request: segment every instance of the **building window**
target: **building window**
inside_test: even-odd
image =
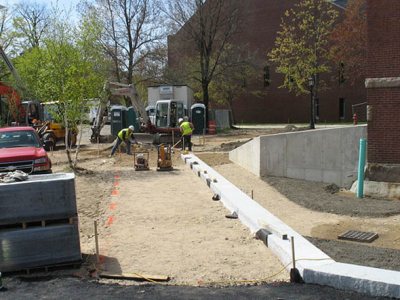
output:
[[[339,66],[338,78],[339,84],[340,85],[342,85],[345,81],[345,67],[343,62],[341,62]]]
[[[264,82],[264,87],[266,87],[270,86],[270,81],[271,83],[270,76],[270,71],[269,66],[265,66],[263,70],[264,72],[264,77],[263,84]]]
[[[314,99],[315,103],[314,101],[315,109],[315,119],[318,120],[319,120],[320,116],[320,111],[319,98],[316,98]]]
[[[339,116],[340,120],[344,120],[345,118],[345,100],[344,98],[340,98],[339,101]]]

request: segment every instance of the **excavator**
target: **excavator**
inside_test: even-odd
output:
[[[184,117],[184,106],[182,101],[176,100],[158,100],[155,107],[156,112],[154,124],[150,119],[149,116],[145,108],[144,103],[139,96],[134,85],[114,82],[105,83],[103,93],[104,97],[100,102],[96,117],[91,128],[92,129],[91,142],[94,143],[101,141],[100,133],[105,123],[104,113],[107,108],[107,104],[110,96],[123,96],[129,98],[133,107],[140,116],[140,132],[149,134],[153,136],[153,143],[157,144],[164,143],[169,143],[173,142],[175,136],[179,135],[180,130],[178,124],[178,119]]]
[[[21,114],[22,114],[21,109],[21,102],[20,97],[17,91],[10,86],[0,82],[0,117],[1,125],[6,124],[12,123],[11,122],[19,119]]]
[[[10,86],[0,82],[0,95],[1,99],[0,104],[0,116],[2,123],[7,124],[13,122],[18,122],[24,112],[21,106],[21,101],[19,93],[15,89]],[[8,58],[2,47],[0,45],[0,55],[5,63],[7,67],[14,77],[18,86],[21,90],[25,88],[20,77],[12,63]]]

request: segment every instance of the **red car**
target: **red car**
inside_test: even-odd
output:
[[[51,161],[48,156],[42,145],[42,143],[36,131],[31,127],[9,127],[5,128],[0,128],[0,172],[9,172],[19,170],[29,174],[46,173],[51,173]]]

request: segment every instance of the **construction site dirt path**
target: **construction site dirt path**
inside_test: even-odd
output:
[[[114,183],[118,188],[110,198],[109,210],[105,215],[105,225],[101,228],[100,243],[100,252],[106,256],[103,267],[105,271],[116,274],[127,273],[166,275],[171,277],[170,284],[189,285],[210,284],[227,285],[236,284],[243,280],[267,281],[288,280],[288,275],[286,271],[280,273],[282,266],[277,258],[261,243],[253,238],[247,229],[237,220],[225,218],[227,212],[220,203],[212,200],[212,193],[181,161],[177,154],[173,162],[174,170],[170,172],[157,172],[153,166],[150,171],[134,171],[129,156],[116,157],[113,170],[116,176]],[[278,272],[278,276],[270,277]]]
[[[110,212],[111,192],[113,188],[115,171],[119,170],[121,174],[121,195],[128,198],[122,211],[117,204],[115,226],[122,228],[121,245],[132,239],[139,257],[145,255],[149,248],[139,248],[141,237],[135,233],[140,228],[147,246],[158,244],[156,257],[169,255],[177,257],[179,262],[178,253],[188,253],[180,243],[190,241],[201,233],[201,238],[214,238],[218,241],[221,228],[226,232],[221,245],[214,244],[216,250],[220,245],[223,249],[230,245],[228,233],[239,231],[237,239],[243,239],[263,251],[269,251],[260,242],[253,240],[248,231],[237,221],[225,219],[226,210],[220,204],[212,201],[209,189],[184,166],[179,157],[179,151],[175,152],[174,164],[177,170],[171,173],[160,173],[155,171],[156,161],[156,150],[151,151],[150,158],[151,172],[133,172],[133,158],[123,154],[112,159],[107,158],[110,149],[103,151],[83,151],[80,166],[88,170],[87,174],[78,175],[76,180],[79,211],[82,248],[85,253],[94,253],[93,220],[98,220],[100,225],[105,225]],[[203,146],[201,137],[194,137],[194,150],[197,155],[248,194],[253,190],[255,200],[302,234],[308,237],[336,260],[385,268],[400,270],[400,234],[398,228],[400,201],[386,201],[368,198],[360,200],[350,196],[329,192],[325,184],[280,178],[259,178],[229,161],[228,151],[259,135],[276,133],[283,130],[271,129],[267,130],[236,130],[216,136],[206,136],[206,142]],[[189,279],[193,282],[203,277],[199,271],[195,276],[179,275],[179,270],[189,271],[181,266],[172,272],[144,267],[148,264],[142,259],[134,261],[131,248],[124,252],[123,248],[117,251],[128,258],[119,258],[126,269],[146,272],[154,272],[178,278],[176,282],[183,282]],[[379,238],[370,244],[337,241],[337,235],[349,230],[372,231],[379,233]],[[65,153],[58,151],[53,154],[55,170],[63,171],[65,164]],[[201,261],[204,254],[206,260],[211,257],[202,244],[188,243],[197,250],[195,258]],[[174,232],[180,237],[173,241],[178,250],[172,250],[172,255],[164,248]],[[112,239],[114,246],[119,244],[117,234],[113,232]],[[363,259],[359,254],[361,250],[369,259]],[[218,280],[218,275],[212,275],[209,280]],[[154,224],[149,230],[142,226]],[[221,251],[221,259],[224,260],[226,254]],[[154,258],[149,254],[150,266]],[[103,145],[102,150],[111,146]],[[189,223],[194,226],[186,228]],[[187,228],[197,228],[191,231]]]
[[[95,254],[93,222],[98,221],[100,236],[100,249],[105,258],[104,268],[111,272],[133,272],[172,276],[171,284],[203,285],[213,281],[218,285],[229,285],[244,279],[257,280],[264,279],[289,281],[288,272],[283,272],[275,277],[268,278],[281,270],[282,266],[265,245],[253,238],[248,230],[237,220],[224,218],[228,212],[220,202],[211,201],[211,191],[180,160],[178,150],[174,155],[175,171],[167,173],[155,172],[156,150],[150,152],[151,171],[134,172],[133,167],[133,157],[123,154],[111,159],[107,157],[110,151],[110,144],[98,148],[88,145],[82,148],[79,166],[84,169],[76,176],[76,186],[82,253]],[[193,138],[196,154],[248,194],[253,190],[255,200],[309,239],[336,260],[346,262],[400,270],[398,216],[376,217],[343,215],[305,208],[308,199],[323,198],[328,194],[322,189],[317,196],[312,187],[317,184],[284,179],[270,183],[229,162],[227,152],[255,136],[280,132],[275,130],[240,130],[216,136],[207,136],[205,145],[201,145],[201,138]],[[56,296],[59,289],[66,298],[79,298],[85,295],[100,295],[99,299],[105,299],[114,291],[122,296],[124,292],[114,285],[117,281],[102,279],[96,285],[54,273],[55,279],[46,279],[39,282],[20,281],[12,278],[3,281],[10,290],[5,298],[15,299],[19,297],[33,295],[37,298]],[[368,245],[351,242],[338,242],[336,234],[346,229],[373,231],[379,232],[380,238]],[[354,295],[339,295],[336,291],[318,288],[312,299],[364,299]],[[60,150],[50,154],[54,172],[68,172],[64,151]],[[303,287],[297,296],[289,293],[293,286],[288,285],[279,294],[280,298],[297,299],[300,294],[308,295]],[[139,289],[135,295],[151,298],[151,291]],[[86,263],[79,276],[87,277],[87,269],[93,270],[93,265]],[[282,188],[291,185],[291,194],[285,193]],[[135,283],[125,281],[118,284],[130,285]],[[204,289],[193,293],[194,298]],[[276,284],[279,289],[286,285]],[[212,290],[210,296],[218,291]],[[235,293],[244,293],[243,289]]]

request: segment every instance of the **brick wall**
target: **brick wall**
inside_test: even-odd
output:
[[[297,96],[279,88],[283,82],[283,76],[274,72],[274,67],[270,65],[270,74],[271,84],[267,87],[263,87],[263,68],[267,63],[267,54],[273,47],[276,36],[276,32],[280,30],[281,19],[285,11],[293,6],[296,1],[290,0],[245,0],[242,8],[243,19],[240,25],[240,31],[235,37],[232,42],[239,45],[244,45],[253,51],[257,51],[259,68],[259,77],[252,80],[251,88],[263,92],[261,98],[251,93],[238,97],[233,105],[233,112],[236,122],[255,123],[308,123],[310,118],[310,99],[309,95]],[[320,122],[339,122],[339,98],[345,98],[345,121],[352,121],[352,104],[366,102],[366,93],[362,79],[354,87],[346,84],[340,86],[332,73],[326,76],[329,89],[320,93],[319,100]],[[182,29],[174,36],[169,37],[168,54],[170,67],[176,66],[188,50],[182,42],[187,40]]]
[[[367,14],[368,20],[368,69],[367,78],[400,77],[400,0],[368,0]],[[368,104],[371,108],[371,119],[368,123],[368,163],[400,164],[400,86],[388,88],[382,87],[368,88],[367,95]]]

